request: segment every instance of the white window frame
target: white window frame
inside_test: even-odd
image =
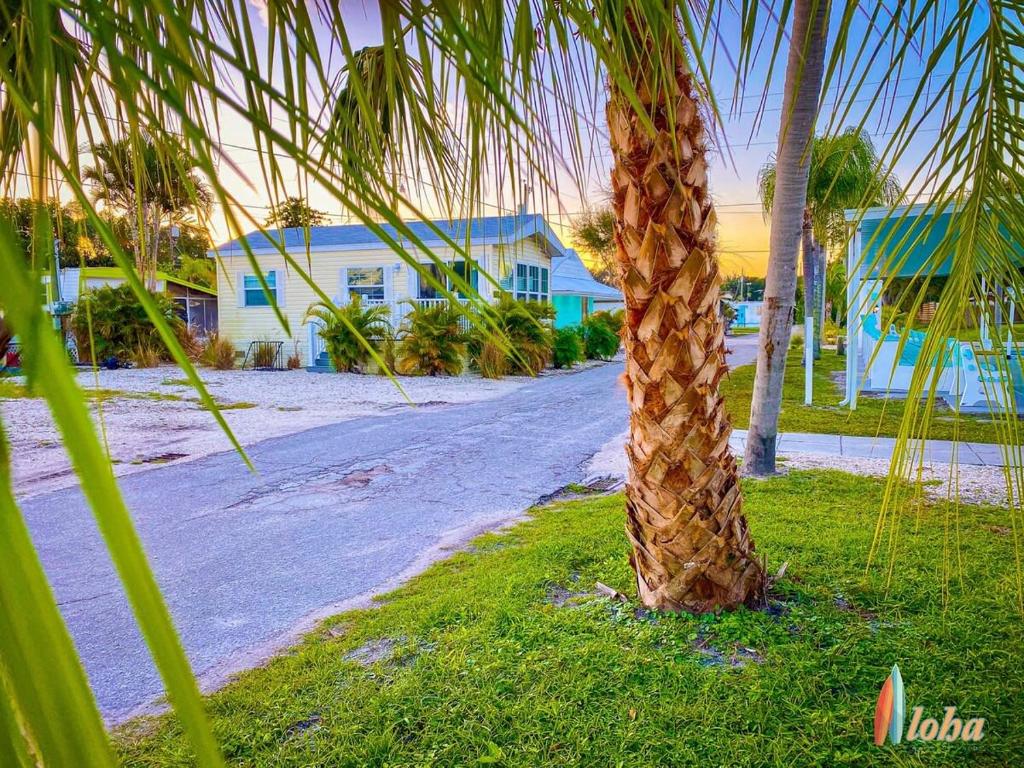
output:
[[[391,303],[391,277],[389,265],[373,264],[361,264],[346,267],[341,270],[339,283],[342,303],[349,303],[352,294],[356,289],[377,288],[378,284],[358,286],[352,286],[349,281],[349,275],[354,270],[380,270],[382,282],[379,286],[382,290],[381,298],[366,299],[363,293],[364,301]]]
[[[248,309],[266,309],[271,307],[270,302],[257,304],[249,304],[248,299],[248,292],[257,290],[263,293],[262,285],[259,284],[257,273],[247,273],[239,271],[236,275],[236,281],[238,296],[238,307]],[[276,302],[279,307],[285,307],[285,276],[283,270],[266,270],[264,277],[268,285],[274,292]],[[256,288],[246,288],[246,279],[255,280],[257,284]]]
[[[532,262],[518,262],[514,263],[513,273],[512,293],[517,300],[541,301],[546,303],[550,301],[551,286],[550,267]],[[525,268],[525,288],[520,288],[520,267]]]

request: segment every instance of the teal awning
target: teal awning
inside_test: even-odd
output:
[[[963,214],[953,203],[908,206],[891,212],[887,209],[874,209],[867,211],[860,223],[860,250],[866,275],[870,278],[887,277],[912,277],[925,274],[948,275],[952,267],[952,258],[948,256],[940,260],[939,252],[950,254],[959,237]],[[1024,246],[1012,241],[1004,228],[1000,226],[1003,236],[1002,241],[1018,263],[1024,264]],[[984,269],[984,259],[975,259],[979,269]],[[847,211],[847,219],[854,219],[857,212]]]

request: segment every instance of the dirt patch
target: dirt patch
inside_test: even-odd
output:
[[[552,583],[547,588],[544,603],[557,607],[564,607],[578,604],[581,600],[596,597],[596,594],[592,592],[579,592],[573,591],[559,584]]]
[[[539,498],[536,503],[538,507],[558,501],[573,500],[595,495],[602,495],[616,492],[623,484],[622,479],[611,475],[605,475],[589,479],[581,483],[571,483]]]
[[[400,643],[404,642],[404,638],[382,638],[369,641],[344,655],[346,660],[354,661],[365,667],[381,661],[386,661],[392,657]]]
[[[393,473],[393,469],[387,465],[381,464],[365,470],[355,470],[344,475],[337,483],[339,486],[353,488],[363,488],[367,486],[377,477]]]
[[[704,635],[700,635],[691,645],[698,655],[698,663],[705,667],[723,667],[742,668],[752,663],[762,665],[765,661],[764,656],[754,649],[734,644],[728,653],[717,648]]]
[[[318,713],[314,713],[307,718],[292,724],[286,730],[286,736],[291,737],[305,732],[311,729],[317,728],[321,722],[322,718]]]

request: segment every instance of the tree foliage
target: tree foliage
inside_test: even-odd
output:
[[[311,207],[306,199],[295,196],[290,196],[272,207],[264,222],[265,227],[282,228],[308,228],[327,224],[330,216],[325,212]]]
[[[462,327],[463,314],[457,307],[444,303],[426,306],[414,303],[412,308],[403,321],[403,326],[399,333],[396,354],[396,365],[398,372],[403,374],[436,376],[440,375],[455,376],[462,372],[466,353],[467,333]]]
[[[209,215],[213,200],[210,187],[195,171],[196,163],[185,148],[176,141],[157,142],[147,135],[103,142],[93,147],[94,165],[85,168],[82,177],[90,186],[94,201],[123,216],[129,230],[137,271],[153,290],[162,241],[173,246],[168,237],[172,227],[185,226],[199,232],[194,225],[194,216],[204,221]]]
[[[589,257],[595,266],[592,270],[597,279],[609,285],[619,286],[618,268],[616,262],[616,246],[614,237],[615,217],[610,205],[604,204],[598,207],[588,209],[572,220],[571,229],[573,245]]]
[[[885,166],[869,136],[859,128],[850,128],[843,132],[833,135],[816,136],[813,142],[808,180],[807,203],[816,239],[827,246],[836,247],[845,243],[848,235],[844,212],[848,209],[870,206],[894,205],[903,197],[903,189],[893,171]],[[776,170],[774,156],[758,172],[758,189],[766,216],[771,216],[774,199]]]

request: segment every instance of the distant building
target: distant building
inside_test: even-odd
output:
[[[201,334],[218,329],[218,305],[216,289],[198,285],[158,271],[156,275],[156,291],[169,293],[177,306],[179,316]],[[122,285],[125,281],[124,272],[118,267],[61,268],[59,275],[58,291],[52,291],[49,286],[50,276],[45,274],[42,279],[45,292],[45,302],[49,312],[54,313],[58,302],[66,307],[76,304],[81,292],[108,286],[114,287]]]
[[[294,348],[304,366],[315,366],[325,355],[317,321],[305,322],[307,308],[320,298],[306,280],[287,265],[282,250],[304,268],[321,291],[338,304],[346,303],[352,294],[359,294],[364,305],[388,305],[393,325],[397,326],[413,304],[427,306],[448,301],[427,276],[459,293],[432,259],[442,259],[488,302],[504,291],[518,299],[554,303],[557,327],[578,323],[585,312],[593,311],[593,299],[605,293],[618,293],[594,280],[574,252],[567,250],[541,214],[521,214],[406,224],[429,253],[399,235],[392,225],[379,225],[387,237],[398,240],[419,264],[412,268],[375,231],[364,225],[339,225],[252,232],[218,247],[211,255],[219,256],[220,329],[242,350],[255,340],[285,341],[289,350]],[[243,243],[248,245],[295,337],[288,340],[263,290]],[[469,247],[468,254],[477,265],[467,268],[463,254],[450,246],[448,240]]]
[[[556,328],[577,325],[598,309],[618,309],[623,307],[623,297],[620,290],[597,281],[584,264],[575,250],[566,249],[563,254],[552,260],[552,276],[553,294],[552,301],[556,311]]]

